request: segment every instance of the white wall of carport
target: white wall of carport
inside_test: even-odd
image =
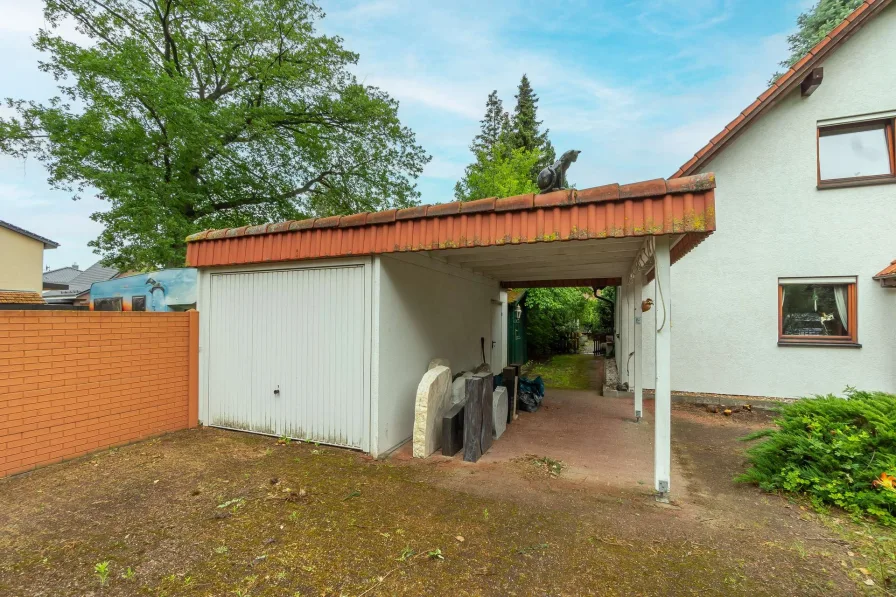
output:
[[[820,121],[896,111],[896,67],[896,5],[892,5],[843,44],[824,63],[824,82],[810,98],[802,98],[798,88],[750,127],[703,169],[716,174],[717,231],[672,268],[673,304],[672,349],[673,390],[784,397],[841,392],[847,384],[864,389],[896,392],[896,290],[882,288],[871,277],[896,257],[896,184],[818,191],[816,187],[816,127]],[[777,347],[777,278],[791,276],[858,276],[858,334],[863,348]],[[645,387],[653,388],[655,308],[644,319]],[[655,296],[652,282],[643,288],[645,296]]]
[[[437,357],[449,358],[453,373],[474,368],[481,363],[480,338],[485,337],[486,359],[490,358],[493,300],[500,300],[501,290],[497,281],[444,263],[423,255],[378,256],[374,261],[374,294],[375,300],[374,335],[375,341],[373,365],[378,408],[375,413],[376,454],[383,454],[410,438],[412,434],[416,388],[431,359]]]

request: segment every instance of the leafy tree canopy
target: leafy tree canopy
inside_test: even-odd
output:
[[[820,0],[812,8],[800,14],[797,20],[798,31],[787,37],[790,56],[779,64],[787,69],[804,57],[808,51],[818,43],[832,30],[836,27],[853,11],[861,4],[863,0]],[[778,72],[771,79],[771,84],[784,73]]]
[[[583,330],[588,331],[607,330],[611,328],[614,315],[612,302],[615,298],[615,289],[604,289],[601,294],[610,300],[603,301],[595,297],[592,289],[584,287],[570,287],[568,288],[539,288],[527,290],[525,300],[527,308],[526,333],[528,347],[533,354],[544,355],[558,352],[563,343],[562,339]]]
[[[50,184],[78,195],[94,188],[110,208],[91,216],[106,227],[92,245],[109,263],[125,270],[183,265],[186,235],[201,229],[414,205],[418,196],[413,182],[429,158],[397,117],[397,103],[380,89],[360,84],[348,69],[359,57],[342,47],[342,39],[317,34],[314,24],[324,13],[306,0],[46,0],[45,16],[50,28],[39,30],[34,45],[49,57],[39,67],[56,78],[61,96],[44,103],[7,100],[18,116],[0,120],[0,151],[16,156],[36,155],[48,167]],[[71,19],[92,42],[82,46],[54,33],[62,21]]]
[[[530,172],[541,157],[538,152],[521,149],[512,149],[502,142],[498,142],[489,150],[481,150],[477,155],[477,161],[466,168],[464,179],[455,184],[455,195],[458,200],[466,201],[490,197],[505,197],[528,193],[538,192],[538,188],[530,177]]]

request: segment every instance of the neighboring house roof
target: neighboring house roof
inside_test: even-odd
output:
[[[874,276],[873,275],[873,279],[878,280],[886,279],[891,278],[896,278],[896,259],[890,263],[890,265],[885,268]]]
[[[0,304],[46,304],[40,293],[28,291],[10,291],[0,290]]]
[[[672,261],[676,261],[715,230],[714,175],[710,173],[667,181],[659,179],[626,185],[613,184],[580,190],[569,189],[536,195],[529,194],[499,199],[490,198],[473,201],[419,206],[405,209],[294,221],[201,232],[187,238],[187,264],[196,267],[368,255],[486,246],[517,245],[529,243],[678,234],[685,235],[672,249]]]
[[[0,220],[0,227],[4,228],[17,233],[33,239],[43,243],[45,249],[53,249],[58,248],[59,244],[51,240],[13,225],[4,221]]]
[[[61,268],[45,271],[43,274],[43,283],[60,284],[67,284],[83,272],[75,266],[67,266]]]
[[[116,269],[102,266],[100,262],[98,262],[80,273],[68,282],[68,289],[62,290],[48,290],[43,293],[44,299],[55,299],[68,298],[73,299],[78,295],[89,290],[91,285],[95,282],[105,281],[116,277],[120,272]]]
[[[674,174],[671,178],[692,175],[708,162],[731,141],[763,114],[768,112],[777,102],[801,84],[808,74],[853,34],[882,11],[893,0],[866,0],[806,54],[778,79],[748,107],[744,110],[719,133],[714,137]]]
[[[508,304],[514,304],[518,302],[523,298],[527,291],[524,287],[523,289],[509,289],[507,292],[507,296]]]

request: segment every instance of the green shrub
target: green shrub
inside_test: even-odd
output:
[[[807,495],[818,509],[833,504],[856,516],[869,515],[888,525],[896,525],[896,487],[891,476],[896,476],[896,396],[877,392],[863,392],[848,388],[845,399],[831,395],[801,400],[783,407],[777,420],[778,429],[754,434],[744,439],[768,438],[746,452],[752,465],[738,480],[755,483],[767,491],[783,490]]]

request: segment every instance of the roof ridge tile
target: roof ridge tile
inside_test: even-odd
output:
[[[635,199],[669,194],[705,191],[715,188],[715,180],[713,174],[700,174],[669,181],[660,178],[623,185],[616,183],[582,189],[565,189],[539,194],[529,193],[500,199],[493,197],[465,202],[458,201],[440,204],[422,205],[406,208],[319,218],[312,218],[198,232],[187,237],[188,243],[313,229],[358,227],[390,223],[399,220],[412,220],[480,213],[494,213],[568,206],[591,203]]]

